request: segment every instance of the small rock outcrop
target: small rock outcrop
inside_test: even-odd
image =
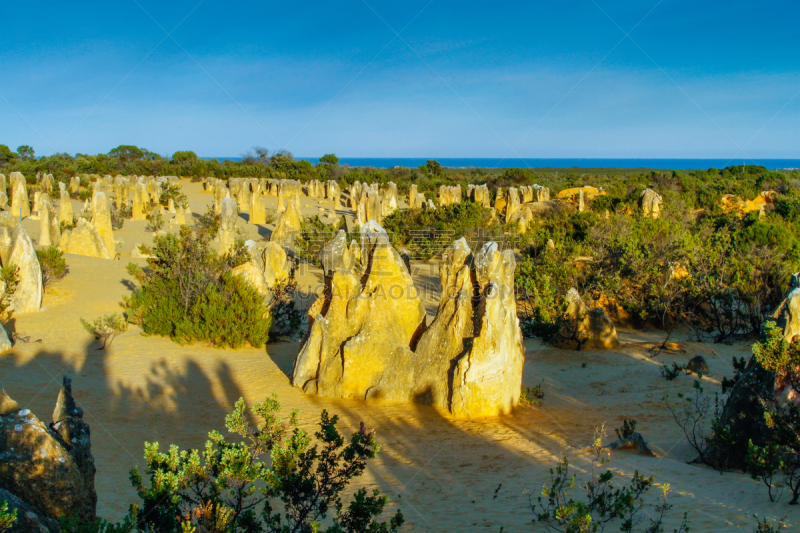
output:
[[[236,235],[236,224],[238,217],[238,208],[236,202],[227,196],[222,201],[221,206],[220,223],[218,236],[219,244],[219,253],[224,254],[228,252],[235,243]]]
[[[20,172],[11,172],[10,177],[12,192],[12,196],[11,213],[15,216],[25,218],[31,215],[27,185],[25,178]]]
[[[663,201],[662,197],[658,193],[653,190],[648,188],[643,191],[640,196],[638,201],[642,216],[652,218],[659,218],[661,210],[661,205]]]
[[[18,223],[16,218],[8,212],[1,212],[0,217],[0,261],[4,267],[13,264],[18,268],[19,283],[16,290],[11,299],[11,306],[14,311],[21,313],[38,311],[41,307],[43,291],[41,268],[32,241],[22,225]]]
[[[92,223],[83,218],[79,218],[76,227],[72,230],[65,231],[62,235],[59,246],[64,253],[68,253],[105,259],[112,259],[108,249],[103,238]]]
[[[275,242],[270,241],[266,243],[265,247],[261,255],[265,279],[269,287],[273,288],[286,282],[290,276],[291,265],[286,252],[284,248]]]
[[[692,358],[686,365],[685,369],[689,372],[700,375],[709,375],[709,368],[707,363],[704,357],[698,355]]]
[[[566,317],[567,321],[566,333],[562,334],[555,342],[559,347],[581,349],[613,349],[619,347],[616,330],[614,325],[604,308],[588,309],[576,289],[570,289],[566,295],[567,305]]]
[[[92,222],[98,233],[102,238],[106,246],[109,257],[113,259],[116,255],[111,218],[111,208],[110,203],[105,193],[101,192],[95,192],[92,198],[92,211],[93,215]]]
[[[0,447],[2,458],[0,462],[0,489],[14,496],[14,505],[26,511],[26,519],[33,523],[42,523],[49,528],[51,521],[63,516],[76,516],[86,521],[95,520],[97,497],[94,486],[95,466],[91,451],[90,433],[89,426],[82,420],[83,412],[76,404],[72,395],[70,378],[65,377],[51,424],[46,425],[27,409],[21,409],[4,391],[0,390]]]

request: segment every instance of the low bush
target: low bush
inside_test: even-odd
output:
[[[111,218],[112,228],[116,230],[123,228],[125,220],[132,217],[132,206],[125,201],[125,205],[121,208],[112,207],[111,214]]]
[[[274,395],[247,412],[243,398],[237,402],[232,413],[225,418],[226,429],[235,437],[231,442],[217,431],[211,431],[203,452],[196,450],[181,450],[174,444],[165,452],[160,452],[158,443],[145,443],[145,475],[150,479],[148,484],[136,466],[131,472],[130,479],[143,504],[138,517],[138,530],[156,533],[172,533],[178,531],[198,531],[236,533],[323,532],[327,533],[396,532],[405,521],[399,510],[387,522],[378,522],[389,500],[376,489],[370,494],[363,488],[358,490],[346,506],[341,495],[354,479],[360,476],[379,450],[374,431],[362,425],[346,445],[337,428],[338,418],[322,411],[318,429],[313,438],[297,426],[297,412],[292,412],[288,420],[281,418],[281,405]],[[332,525],[325,527],[320,523],[332,514]],[[264,463],[262,457],[270,457],[270,461]],[[251,424],[250,419],[257,421],[257,427]]]
[[[221,217],[219,214],[215,214],[214,209],[212,205],[208,205],[206,212],[198,216],[197,222],[197,226],[211,237],[215,237],[218,233],[221,221]]]
[[[523,387],[520,396],[520,402],[522,405],[537,406],[541,404],[540,400],[545,397],[541,384],[539,384],[533,387]]]
[[[662,365],[660,369],[661,375],[668,381],[673,381],[686,370],[684,366],[673,362],[672,368],[666,365]]]
[[[17,509],[9,510],[9,506],[7,501],[2,501],[0,504],[0,533],[4,532],[11,529],[17,518]]]
[[[188,205],[187,196],[182,193],[181,186],[177,184],[168,182],[162,186],[162,189],[160,197],[160,204],[164,207],[168,207],[171,198],[175,207],[181,207],[186,208]]]
[[[36,251],[42,273],[43,288],[46,290],[53,282],[64,278],[68,272],[68,268],[62,252],[58,247],[51,246],[46,248]]]
[[[85,330],[94,336],[96,340],[102,340],[101,350],[111,345],[114,337],[128,330],[128,325],[124,316],[116,313],[113,313],[108,315],[104,315],[96,319],[90,323],[81,318],[80,320]]]
[[[542,524],[550,531],[569,533],[581,533],[600,532],[612,524],[619,526],[619,530],[628,533],[639,532],[648,533],[665,531],[663,522],[673,507],[668,501],[669,484],[662,484],[660,497],[652,504],[646,501],[649,492],[655,485],[653,477],[646,477],[635,471],[629,483],[623,484],[616,481],[610,469],[599,469],[608,462],[603,456],[605,452],[601,442],[605,436],[604,428],[598,428],[591,448],[592,460],[590,479],[578,485],[575,475],[571,473],[569,463],[566,457],[555,468],[550,470],[550,480],[535,503],[531,500],[530,506],[535,515],[534,521]],[[674,533],[684,533],[689,531],[686,512]],[[585,495],[580,498],[573,498],[571,492],[577,485]],[[646,515],[649,521],[643,525]]]
[[[19,270],[15,265],[11,264],[0,268],[0,296],[0,316],[7,316],[11,302],[11,299],[17,288],[19,283]]]
[[[615,432],[619,440],[623,440],[633,436],[636,432],[637,421],[634,419],[624,419],[621,427],[615,429]]]
[[[501,234],[502,228],[498,223],[492,223],[492,211],[472,202],[463,202],[446,206],[438,207],[434,210],[399,210],[384,219],[383,226],[392,238],[394,243],[408,246],[414,258],[427,259],[441,252],[455,240],[465,236],[473,250],[479,249],[485,241],[492,240],[492,234]]]
[[[165,222],[164,222],[162,213],[160,209],[158,209],[150,212],[146,217],[148,224],[145,229],[148,231],[155,233],[163,229]]]
[[[303,220],[299,234],[294,238],[295,246],[295,250],[298,257],[316,266],[321,266],[319,259],[319,254],[323,247],[336,236],[337,232],[343,226],[332,224],[326,224],[317,215]]]
[[[761,480],[767,487],[770,500],[775,501],[780,498],[780,493],[787,488],[791,495],[790,504],[797,504],[800,499],[800,407],[793,401],[786,401],[775,391],[775,387],[770,387],[762,393],[760,400],[764,407],[764,416],[769,434],[766,440],[762,435],[761,441],[767,441],[762,445],[756,445],[750,440],[747,447],[746,468],[753,478]],[[754,358],[767,371],[775,376],[775,382],[779,390],[796,395],[800,394],[800,342],[794,340],[790,342],[784,339],[782,330],[772,322],[767,322],[765,329],[765,339],[753,345]],[[782,477],[782,484],[773,483],[773,477]]]
[[[237,348],[247,343],[258,348],[267,341],[271,322],[271,316],[262,296],[241,277],[232,275],[231,270],[249,260],[249,255],[242,242],[238,241],[228,254],[221,256],[210,248],[210,235],[204,231],[183,226],[178,234],[172,233],[154,238],[154,247],[143,247],[149,256],[147,272],[131,262],[127,268],[141,285],[125,302],[128,321],[141,326],[145,333],[166,336],[182,344],[198,341],[207,342],[215,346]]]

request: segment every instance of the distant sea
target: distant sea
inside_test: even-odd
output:
[[[416,167],[425,164],[427,159],[437,159],[444,167],[455,168],[519,168],[602,169],[657,169],[682,170],[715,168],[719,169],[734,165],[761,165],[771,170],[780,169],[800,169],[800,159],[765,159],[761,160],[721,159],[622,159],[600,158],[535,158],[525,159],[511,158],[507,159],[491,158],[352,158],[344,157],[340,159],[340,165],[348,165],[352,167],[364,167],[389,168],[397,166]],[[298,159],[305,159],[315,165],[320,158],[303,157]],[[241,157],[221,157],[216,159],[241,160]]]

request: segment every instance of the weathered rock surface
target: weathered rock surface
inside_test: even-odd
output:
[[[262,260],[264,274],[267,285],[271,288],[284,283],[289,279],[291,267],[287,254],[283,247],[275,242],[267,242],[261,256]]]
[[[516,313],[516,305],[514,293],[514,278],[515,262],[512,250],[500,252],[496,243],[485,244],[474,260],[476,276],[479,287],[480,302],[475,318],[477,327],[470,351],[458,361],[453,380],[452,403],[452,414],[460,418],[471,418],[509,413],[519,402],[524,361],[524,350],[521,331]]]
[[[10,177],[12,192],[12,197],[11,212],[14,216],[29,217],[31,213],[27,185],[24,176],[18,172],[11,172]]]
[[[648,188],[643,191],[640,196],[638,203],[643,217],[659,218],[661,210],[661,205],[663,201],[662,197],[658,193],[653,190]]]
[[[230,198],[227,197],[222,200],[221,207],[220,224],[218,236],[219,244],[219,253],[224,254],[228,252],[234,244],[236,239],[236,223],[238,219],[238,208],[236,202]]]
[[[0,467],[0,489],[4,489],[45,517],[53,519],[63,516],[77,516],[84,520],[94,520],[97,498],[94,486],[95,465],[91,453],[89,426],[82,420],[83,412],[76,406],[72,396],[69,378],[65,378],[54,414],[55,419],[51,425],[47,426],[28,410],[19,408],[4,392],[0,391]]]
[[[300,230],[302,225],[302,217],[298,207],[295,202],[289,201],[285,210],[281,215],[270,237],[270,241],[278,244],[282,246],[291,247],[294,243],[294,239],[296,235]]]
[[[56,211],[50,200],[48,195],[43,195],[39,211],[40,217],[40,232],[39,245],[43,247],[51,246],[60,242],[60,229],[58,221],[56,217]]]
[[[149,209],[149,195],[147,189],[147,185],[142,181],[140,180],[135,183],[134,189],[132,209],[132,220],[146,220]]]
[[[0,489],[0,501],[4,501],[8,502],[9,510],[17,512],[17,518],[8,533],[60,533],[61,529],[58,521],[45,517],[39,510],[23,501],[15,495],[4,489]]]
[[[707,363],[704,357],[698,355],[694,357],[688,362],[686,366],[686,370],[695,374],[708,375],[709,373],[709,368]]]
[[[83,218],[79,218],[76,227],[72,230],[65,231],[62,236],[59,246],[63,252],[91,257],[106,259],[112,259],[104,240],[93,224]]]
[[[567,305],[566,317],[568,322],[569,335],[563,336],[554,343],[565,348],[588,349],[611,349],[619,347],[615,326],[604,309],[600,308],[589,310],[576,290],[571,288],[566,295]]]
[[[32,242],[24,228],[9,212],[1,212],[0,217],[0,256],[3,266],[14,265],[18,268],[19,283],[15,292],[11,299],[11,308],[16,312],[22,313],[38,311],[41,307],[43,292],[41,268]]]
[[[69,193],[65,190],[60,192],[59,209],[58,222],[64,222],[71,225],[74,220],[72,205],[70,199]]]
[[[293,383],[308,393],[334,397],[416,402],[432,405],[459,418],[493,416],[509,412],[519,401],[524,350],[513,298],[514,257],[512,252],[500,253],[494,243],[487,244],[475,258],[463,238],[446,249],[441,270],[442,296],[437,314],[429,328],[425,329],[425,313],[404,261],[390,243],[384,229],[373,220],[361,227],[361,245],[347,247],[345,234],[341,231],[321,254],[326,273],[327,287],[323,297],[314,303],[309,337],[295,363]]]
[[[102,238],[106,246],[109,257],[113,259],[116,255],[111,218],[111,208],[109,200],[104,192],[95,192],[92,198],[92,211],[93,215],[92,222],[98,233]]]

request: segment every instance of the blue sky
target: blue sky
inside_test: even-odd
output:
[[[0,144],[32,144],[37,154],[106,152],[119,144],[135,144],[165,155],[190,148],[202,156],[235,156],[256,145],[310,157],[332,152],[345,157],[580,157],[800,158],[800,6],[799,2],[554,0],[524,2],[420,0],[391,1],[275,2],[122,0],[113,2],[78,0],[67,2],[4,3],[0,44]]]

